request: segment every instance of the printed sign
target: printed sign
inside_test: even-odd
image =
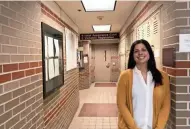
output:
[[[92,34],[80,34],[80,40],[87,40],[102,39],[118,39],[119,37],[119,33],[96,33]]]
[[[190,52],[190,34],[180,34],[179,37],[179,43],[180,41],[179,46],[179,52]]]

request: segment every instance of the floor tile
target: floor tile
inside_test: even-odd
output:
[[[116,87],[116,83],[95,83],[95,87]]]
[[[115,104],[105,104],[89,103],[85,103],[82,108],[79,114],[79,117],[117,117],[118,112],[117,107],[117,105]],[[109,122],[109,118],[107,119],[104,120]]]
[[[117,129],[117,115],[118,113],[116,103],[116,86],[110,87],[114,84],[108,83],[107,85],[109,86],[105,86],[99,87],[100,84],[99,83],[98,87],[95,87],[96,84],[95,83],[91,85],[89,89],[81,90],[80,91],[80,102],[79,107],[72,122],[71,123],[69,128],[67,129]]]

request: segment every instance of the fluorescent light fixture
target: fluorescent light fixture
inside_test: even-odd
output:
[[[113,11],[115,8],[115,0],[82,0],[82,3],[85,9],[85,11]]]
[[[111,25],[93,25],[93,30],[96,31],[110,31],[111,29]]]

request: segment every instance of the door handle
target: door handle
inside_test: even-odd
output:
[[[110,67],[110,63],[109,62],[106,66],[108,69]]]

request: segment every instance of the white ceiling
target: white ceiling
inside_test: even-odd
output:
[[[78,27],[79,28],[79,32],[80,34],[85,33],[95,33],[92,28],[92,25],[97,24],[110,24],[112,25],[111,30],[111,32],[120,32],[121,29],[125,23],[128,17],[133,10],[138,1],[121,1],[117,0],[115,11],[99,12],[85,12],[82,4],[81,1],[56,1],[56,2],[62,9],[73,21]],[[97,17],[99,16],[103,16],[105,17],[101,20],[100,21]],[[81,9],[81,12],[78,11],[78,9]]]

